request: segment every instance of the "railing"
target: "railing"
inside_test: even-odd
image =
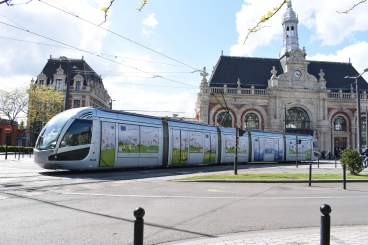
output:
[[[239,89],[237,88],[211,87],[210,90],[211,93],[216,93],[233,94],[250,95],[263,96],[267,96],[269,95],[268,90],[264,89],[245,88],[241,88]]]
[[[334,92],[330,92],[328,95],[329,98],[340,99],[356,99],[356,94],[354,93],[350,93]],[[360,94],[359,93],[361,101],[362,100],[367,100],[367,96],[366,92],[364,92]]]
[[[245,88],[236,88],[216,87],[210,87],[210,93],[214,93],[233,94],[244,95],[265,96],[269,96],[269,91],[266,89]],[[333,92],[332,92],[331,91],[328,95],[329,98],[345,100],[355,100],[356,98],[356,94],[354,93]],[[368,96],[367,92],[363,91],[365,92],[360,93],[360,99],[363,100],[368,100]]]

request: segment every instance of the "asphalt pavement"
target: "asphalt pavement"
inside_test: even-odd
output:
[[[202,244],[202,245],[243,244],[265,244],[269,245],[282,244],[320,244],[320,227],[308,227],[304,228],[275,230],[269,230],[253,231],[231,234],[224,234],[209,238],[198,238],[189,240],[172,242],[163,244],[197,245]],[[330,244],[368,244],[368,226],[363,226],[332,226],[330,236]],[[249,173],[308,173],[309,167],[309,163],[303,163],[293,164],[259,164],[239,165],[238,173],[246,172]],[[313,173],[342,173],[342,168],[339,161],[333,161],[323,160],[318,163],[313,161],[312,165]],[[25,161],[29,162],[33,159],[27,155],[25,158],[11,157],[6,161]],[[187,175],[209,174],[206,172],[194,173]],[[176,179],[172,176],[167,176],[168,179]],[[232,172],[232,170],[225,170],[224,172]],[[363,172],[368,172],[368,169],[364,169]],[[0,162],[4,161],[2,158]]]

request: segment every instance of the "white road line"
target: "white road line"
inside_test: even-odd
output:
[[[189,196],[166,196],[144,195],[130,195],[112,194],[90,193],[76,193],[71,192],[67,193],[63,193],[61,194],[68,195],[74,195],[95,196],[120,197],[127,197],[148,198],[180,198],[189,199],[187,198],[194,199],[243,199],[264,200],[275,200],[296,199],[342,199],[363,198],[368,198],[368,196],[341,196],[321,197],[317,196],[305,197],[250,197],[245,196],[241,197],[225,197],[223,196],[217,197]]]

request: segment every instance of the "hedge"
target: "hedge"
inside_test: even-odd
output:
[[[7,148],[8,152],[19,152],[20,149],[20,152],[24,152],[22,151],[29,152],[29,151],[33,152],[33,147],[29,147],[17,146],[8,146]],[[5,152],[6,148],[5,146],[0,146],[0,152]]]

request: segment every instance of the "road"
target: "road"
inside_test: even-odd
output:
[[[307,183],[222,183],[200,182],[180,182],[174,180],[182,176],[226,171],[232,172],[232,166],[220,166],[165,169],[126,170],[87,172],[53,171],[41,169],[33,163],[31,158],[26,157],[18,161],[8,161],[0,160],[0,244],[132,244],[133,236],[134,209],[142,206],[145,210],[144,244],[157,244],[200,237],[213,237],[220,234],[262,230],[308,227],[318,227],[320,223],[320,205],[326,203],[332,207],[332,226],[349,225],[368,225],[368,192],[367,183],[348,183],[348,189],[343,191],[341,183],[313,183],[311,188]],[[243,165],[239,167],[239,173],[248,172],[280,172],[307,171],[307,165],[302,165],[296,170],[295,166]],[[329,165],[322,165],[318,171],[327,172],[336,171]]]

